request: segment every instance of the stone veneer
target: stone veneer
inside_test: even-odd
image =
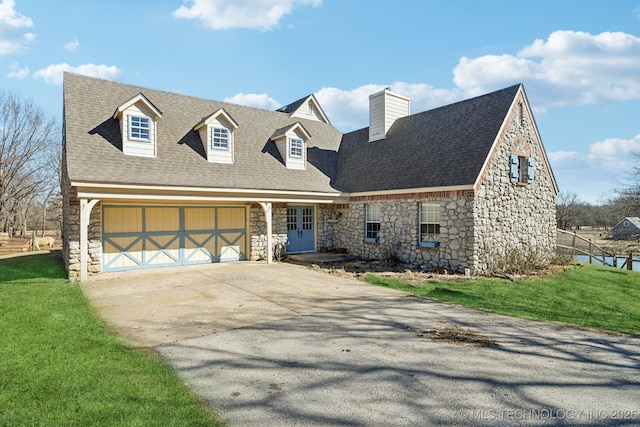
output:
[[[514,113],[493,154],[493,158],[477,192],[474,213],[476,244],[476,253],[474,257],[477,273],[490,273],[494,271],[497,264],[511,252],[517,251],[522,258],[536,259],[541,262],[547,262],[555,255],[556,237],[556,196],[543,152],[531,118],[527,116],[520,118]],[[532,184],[512,184],[509,178],[509,158],[511,154],[532,156],[535,160],[534,180]]]
[[[453,192],[421,193],[387,196],[378,196],[351,198],[349,205],[321,209],[320,218],[337,218],[320,227],[318,236],[320,245],[327,245],[328,240],[333,240],[334,247],[345,247],[349,253],[367,259],[396,260],[411,264],[447,268],[462,272],[466,268],[472,268],[473,250],[473,192]],[[419,247],[419,204],[424,202],[437,202],[440,206],[441,223],[440,248]],[[364,242],[365,214],[365,206],[368,202],[379,204],[381,209],[381,224],[378,243]]]
[[[68,273],[69,279],[75,279],[79,277],[80,271],[80,202],[76,199],[65,199],[66,203],[63,203],[63,226],[62,230],[63,252],[63,257]],[[102,271],[102,240],[101,217],[101,205],[98,204],[92,208],[88,233],[88,250],[89,254],[88,265],[88,272],[93,273],[98,273]]]
[[[265,214],[263,209],[257,205],[252,205],[250,216],[250,254],[249,259],[254,261],[267,259],[267,239]],[[272,245],[282,243],[286,246],[288,240],[286,226],[286,206],[281,204],[272,204]]]

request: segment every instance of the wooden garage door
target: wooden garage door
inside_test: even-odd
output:
[[[246,259],[246,209],[242,207],[177,207],[103,206],[103,271],[112,271],[178,265],[219,262],[223,253],[236,253],[238,259]]]

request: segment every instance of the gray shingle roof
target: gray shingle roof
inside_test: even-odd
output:
[[[306,96],[280,108],[275,111],[280,112],[290,114],[296,111],[311,95]]]
[[[339,152],[339,163],[336,184],[353,192],[464,185],[473,184],[480,173],[483,163],[487,156],[520,86],[516,85],[498,91],[431,110],[398,119],[389,130],[386,138],[368,143],[368,128],[363,129],[344,135]]]
[[[368,127],[343,135],[329,124],[317,121],[291,117],[286,114],[118,83],[69,73],[64,74],[64,116],[66,128],[66,150],[68,174],[72,181],[120,184],[330,192],[343,191],[354,192],[465,185],[474,183],[520,86],[515,86],[439,108],[398,119],[390,129],[386,139],[368,143]],[[141,93],[164,114],[157,122],[157,158],[150,158],[123,155],[119,124],[113,117],[113,109]],[[239,124],[234,136],[234,164],[208,163],[200,137],[193,127],[221,107]],[[307,146],[307,170],[287,169],[274,142],[270,138],[295,124],[299,121],[311,136]]]
[[[330,125],[321,122],[290,117],[280,113],[123,84],[69,73],[64,74],[64,117],[66,128],[66,153],[69,178],[73,181],[122,184],[159,185],[198,187],[335,192],[331,184],[336,175],[337,153],[342,134]],[[157,121],[157,158],[148,158],[123,155],[119,122],[112,117],[114,109],[139,93],[143,93],[164,115]],[[208,162],[199,135],[193,128],[201,119],[222,108],[239,124],[234,137],[234,165]],[[312,136],[308,141],[307,170],[292,170],[285,167],[274,143],[269,139],[276,130],[292,125],[301,122]]]

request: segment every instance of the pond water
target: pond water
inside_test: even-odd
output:
[[[640,257],[633,257],[633,271],[640,271]],[[586,255],[575,255],[574,258],[575,260],[580,262],[589,263],[589,257]],[[626,258],[625,257],[617,257],[617,265],[620,269],[625,262]],[[606,262],[610,265],[613,265],[613,257],[605,257]],[[602,263],[594,258],[592,258],[592,264],[597,265],[603,265]],[[627,267],[625,264],[624,268],[626,269]]]

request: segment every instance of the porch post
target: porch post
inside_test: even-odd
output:
[[[88,226],[89,228],[91,210],[100,199],[94,199],[90,201],[83,197],[80,201],[80,274],[79,281],[86,281],[88,278]]]
[[[267,263],[269,264],[273,262],[272,226],[272,204],[269,202],[259,202],[260,206],[261,206],[265,213],[265,217],[267,229]]]

